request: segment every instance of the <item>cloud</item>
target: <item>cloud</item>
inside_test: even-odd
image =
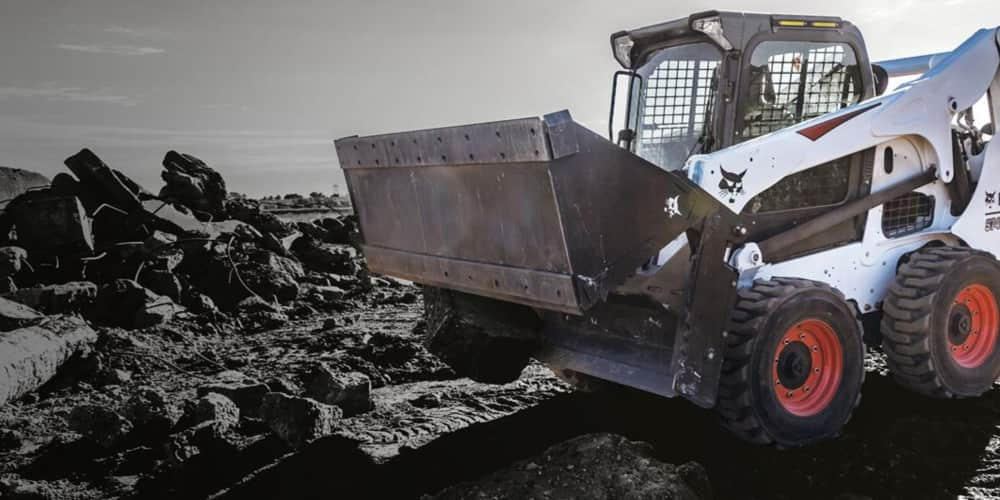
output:
[[[117,25],[111,25],[102,29],[103,33],[108,33],[122,37],[135,39],[158,40],[165,40],[175,38],[175,34],[170,32],[155,28],[149,27],[142,27],[140,28]]]
[[[104,32],[124,35],[131,36],[140,36],[140,32],[134,29],[121,26],[114,25],[104,29]]]
[[[106,54],[132,56],[139,56],[166,53],[166,50],[159,48],[143,46],[108,44],[59,44],[55,46],[61,49],[78,52],[97,54]]]
[[[871,22],[896,18],[905,13],[914,7],[914,0],[902,0],[897,3],[889,5],[866,6],[860,8],[858,12],[862,19]]]
[[[130,97],[92,91],[77,87],[65,87],[44,86],[35,88],[13,87],[0,87],[0,101],[11,98],[32,99],[43,99],[48,101],[115,104],[129,106],[135,105],[136,101]]]

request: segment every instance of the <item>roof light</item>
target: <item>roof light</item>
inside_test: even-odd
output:
[[[776,20],[774,24],[781,27],[805,28],[806,27],[833,29],[841,28],[841,23],[834,21],[811,21],[791,19],[782,19],[780,20]]]
[[[705,34],[717,44],[726,51],[733,50],[733,46],[724,34],[720,16],[713,16],[693,20],[691,23],[691,29]]]
[[[634,45],[634,40],[626,34],[622,34],[621,36],[615,37],[612,41],[613,50],[615,59],[625,68],[631,68],[631,52]]]

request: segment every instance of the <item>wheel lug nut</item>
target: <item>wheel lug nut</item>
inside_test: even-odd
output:
[[[794,394],[794,392],[790,391],[786,393],[786,397],[792,397]]]
[[[818,352],[818,346],[813,346],[813,350],[814,352]]]
[[[806,337],[805,334],[800,334],[800,336],[799,336],[801,340],[805,340]]]
[[[820,368],[816,368],[815,367],[814,372],[818,374],[819,372],[820,374]]]

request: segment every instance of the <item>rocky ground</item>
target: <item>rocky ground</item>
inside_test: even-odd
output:
[[[975,399],[940,402],[905,393],[888,378],[880,352],[870,351],[862,403],[840,439],[806,449],[778,450],[743,444],[715,425],[713,413],[679,400],[668,400],[621,388],[594,393],[573,392],[543,367],[532,363],[515,382],[492,386],[460,378],[425,348],[421,290],[410,284],[368,274],[351,242],[351,216],[289,224],[246,200],[227,199],[223,179],[197,158],[170,152],[164,159],[164,188],[155,196],[102,163],[89,151],[66,160],[75,176],[53,179],[46,189],[35,176],[15,193],[0,218],[0,369],[0,499],[195,498],[677,498],[842,499],[1000,497],[1000,390]]]

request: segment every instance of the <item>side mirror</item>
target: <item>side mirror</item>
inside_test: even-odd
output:
[[[994,123],[988,123],[983,126],[980,130],[982,134],[987,135],[994,136],[995,134],[995,127]]]

